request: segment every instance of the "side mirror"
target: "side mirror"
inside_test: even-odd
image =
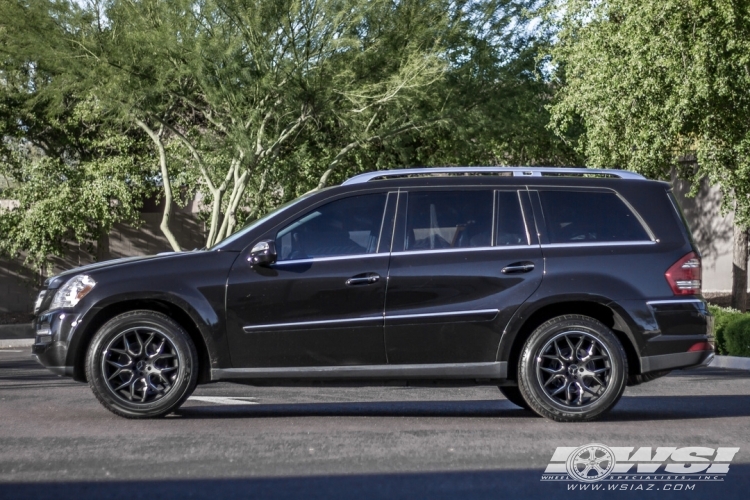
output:
[[[277,258],[275,243],[273,240],[265,240],[267,241],[262,241],[254,245],[247,260],[254,265],[267,266],[273,264]]]

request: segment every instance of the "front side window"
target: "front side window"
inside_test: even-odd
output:
[[[493,190],[485,191],[453,191],[411,192],[408,196],[404,247],[406,251],[480,247],[492,246]]]
[[[350,197],[334,201],[321,206],[304,215],[277,233],[276,245],[279,261],[376,253],[387,193],[378,193]]]
[[[614,192],[576,191],[550,191],[539,192],[550,243],[620,242],[625,241],[649,241],[650,239],[642,224],[628,206]]]

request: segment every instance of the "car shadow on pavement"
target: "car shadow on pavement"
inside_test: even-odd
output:
[[[282,404],[222,405],[190,406],[180,408],[176,413],[184,418],[208,419],[219,418],[265,418],[322,416],[357,417],[523,417],[536,416],[531,412],[520,408],[505,400],[492,400],[440,401],[393,401],[359,402],[304,403]]]
[[[165,500],[190,499],[317,499],[331,500],[355,498],[359,500],[382,499],[428,499],[433,500],[463,498],[479,499],[518,498],[555,498],[585,495],[587,499],[611,499],[614,490],[617,498],[643,498],[649,482],[613,482],[603,481],[588,484],[569,481],[542,481],[543,465],[539,469],[444,471],[409,473],[389,473],[224,479],[105,481],[82,481],[35,483],[5,483],[0,486],[0,499],[27,500],[43,499],[68,500],[106,499],[111,500],[130,500],[142,498]],[[743,498],[750,485],[750,467],[746,464],[733,464],[723,481],[694,481],[650,482],[653,493],[646,496],[660,499],[685,498]]]
[[[623,397],[613,410],[602,418],[603,421],[678,420],[742,417],[750,417],[750,395],[707,395],[685,396],[655,395],[651,396],[629,396]]]
[[[432,401],[346,402],[316,403],[225,405],[185,406],[175,412],[182,418],[195,419],[304,417],[316,416],[347,417],[463,417],[538,418],[533,412],[522,409],[503,399],[496,400]],[[750,396],[709,395],[711,396],[625,396],[612,411],[603,417],[601,421],[634,421],[677,420],[736,417],[750,417]]]

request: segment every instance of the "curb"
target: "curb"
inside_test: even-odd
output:
[[[34,339],[0,339],[0,349],[10,349],[27,347],[31,347],[34,343]]]
[[[750,358],[734,356],[715,356],[713,360],[708,367],[741,370],[750,370]]]
[[[14,324],[0,325],[0,339],[34,339],[35,333],[31,323],[25,323],[23,324]]]

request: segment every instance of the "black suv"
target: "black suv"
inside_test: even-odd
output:
[[[78,268],[48,279],[36,303],[34,355],[53,372],[88,383],[99,401],[115,414],[133,418],[163,416],[180,406],[199,383],[230,381],[262,385],[361,384],[494,385],[515,404],[557,421],[584,421],[596,418],[616,405],[626,385],[649,381],[674,369],[706,365],[713,357],[711,318],[701,294],[701,261],[669,185],[623,171],[581,169],[476,167],[393,170],[357,175],[342,185],[311,193],[283,206],[207,250],[115,260]]]

